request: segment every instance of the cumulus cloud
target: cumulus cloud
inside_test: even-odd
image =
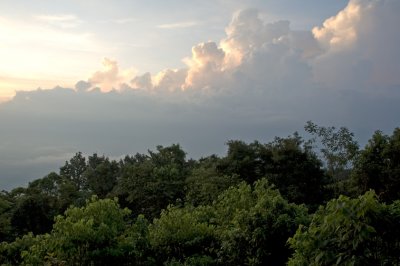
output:
[[[229,57],[230,57],[229,62],[235,65],[239,65],[246,56],[263,47],[262,46],[280,38],[280,37],[285,36],[289,33],[289,21],[281,21],[265,24],[259,16],[259,11],[255,9],[248,9],[237,12],[234,16],[230,24],[226,29],[227,37],[221,42],[221,46],[226,50]]]
[[[400,65],[400,53],[397,51],[400,46],[400,34],[398,26],[400,23],[400,17],[397,15],[400,9],[400,2],[395,0],[367,0],[363,1],[359,0],[351,0],[346,8],[334,16],[326,20],[322,27],[317,27],[313,29],[313,33],[316,39],[324,50],[324,52],[312,62],[315,78],[318,82],[322,82],[333,88],[349,88],[370,89],[375,90],[378,88],[390,86],[398,86],[400,83],[400,77],[399,73]]]
[[[108,58],[104,58],[102,64],[104,69],[94,72],[87,82],[94,85],[100,87],[102,91],[109,91],[113,89],[119,89],[125,84],[126,84],[136,71],[133,69],[128,69],[120,71],[117,61]]]
[[[210,41],[201,43],[193,46],[191,56],[184,59],[187,68],[176,70],[167,69],[153,76],[147,73],[132,80],[133,87],[148,89],[157,88],[172,91],[177,89],[186,90],[201,90],[208,93],[214,93],[219,91],[236,89],[238,84],[248,87],[260,87],[268,84],[267,88],[274,89],[283,84],[278,84],[290,75],[294,75],[297,83],[299,77],[304,74],[307,79],[309,70],[308,63],[305,59],[312,56],[320,51],[318,44],[311,33],[290,30],[290,25],[288,21],[280,21],[269,23],[264,22],[260,17],[258,10],[254,9],[246,9],[236,13],[226,29],[226,37],[218,42]]]
[[[52,159],[45,165],[46,158],[60,158],[79,150],[87,154],[95,152],[116,157],[129,153],[144,152],[158,144],[167,145],[178,142],[194,157],[216,153],[223,153],[225,140],[234,139],[269,141],[275,136],[284,136],[301,129],[305,121],[311,120],[324,125],[349,126],[364,142],[377,128],[387,132],[399,125],[400,99],[400,29],[400,2],[396,0],[350,0],[347,7],[310,31],[299,31],[291,29],[289,21],[264,21],[255,9],[236,12],[226,29],[226,36],[220,40],[202,42],[193,46],[190,57],[184,59],[185,67],[166,69],[158,73],[145,73],[138,76],[134,71],[121,69],[115,60],[103,59],[103,69],[96,72],[86,81],[79,81],[74,89],[60,88],[27,92],[18,92],[12,101],[0,104],[1,141],[0,168],[7,169],[6,176],[36,178],[49,169],[55,170],[62,162],[55,164]],[[13,160],[27,164],[22,173],[11,169],[8,163]],[[35,163],[37,171],[27,171]]]
[[[156,88],[160,90],[175,91],[182,89],[182,85],[184,82],[186,78],[187,74],[187,69],[167,69],[158,73],[154,78],[154,83]]]
[[[133,88],[150,90],[153,88],[153,84],[151,74],[148,72],[140,76],[136,76],[131,82]]]
[[[78,81],[75,85],[75,89],[78,91],[83,92],[89,90],[92,86],[93,85],[89,82],[81,80],[82,81]]]
[[[332,17],[328,19],[324,22],[322,27],[315,27],[312,31],[315,37],[325,48],[330,49],[339,49],[353,44],[357,39],[357,27],[360,22],[362,10],[361,4],[354,1],[351,1],[344,10],[340,11],[337,15]]]
[[[211,83],[216,80],[223,80],[222,73],[223,75],[223,65],[225,54],[223,49],[217,47],[217,44],[214,42],[209,42],[203,43],[197,45],[192,48],[192,58],[185,61],[189,67],[188,73],[183,86],[184,89],[192,88],[197,89],[207,89],[211,85],[215,85]]]

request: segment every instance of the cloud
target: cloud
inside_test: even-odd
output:
[[[104,58],[102,64],[104,69],[94,72],[88,81],[92,85],[100,87],[102,91],[109,91],[115,89],[120,89],[125,84],[126,84],[136,71],[133,68],[120,71],[117,61],[108,58]]]
[[[352,88],[376,90],[382,87],[397,86],[400,84],[400,78],[399,74],[400,64],[400,54],[396,51],[400,45],[400,35],[398,27],[400,24],[400,17],[397,15],[400,9],[400,2],[395,0],[369,0],[365,1],[355,0],[351,0],[346,8],[334,16],[326,20],[322,27],[317,27],[313,29],[313,33],[316,39],[325,51],[312,62],[314,71],[315,79],[319,82],[323,82],[328,86],[334,88]]]
[[[132,18],[129,17],[125,18],[121,18],[112,20],[112,22],[119,24],[125,24],[132,23],[138,21],[136,18]]]
[[[170,23],[157,25],[157,28],[164,29],[171,29],[188,28],[193,27],[198,25],[201,23],[194,21],[186,21],[184,22]]]
[[[200,90],[208,94],[214,94],[221,90],[233,90],[240,89],[239,86],[253,88],[274,90],[285,85],[302,84],[311,77],[310,64],[309,59],[319,53],[321,49],[317,41],[310,32],[291,31],[289,21],[280,21],[269,23],[263,22],[257,9],[247,9],[235,13],[232,20],[226,29],[226,37],[219,42],[211,41],[200,43],[192,47],[192,55],[183,60],[187,67],[179,70],[165,70],[153,76],[148,73],[133,79],[133,87],[147,89],[156,88],[170,90]],[[159,82],[163,80],[169,82]]]
[[[225,55],[223,49],[219,48],[215,42],[208,42],[206,43],[202,43],[197,45],[192,48],[192,58],[186,60],[186,64],[190,67],[189,68],[185,82],[182,86],[183,89],[193,88],[194,89],[209,89],[211,85],[217,85],[212,83],[217,80],[223,81],[223,66]]]
[[[184,83],[187,76],[187,69],[167,69],[160,72],[154,77],[155,82],[154,80],[155,88],[156,88],[160,90],[165,90],[173,92],[174,91],[182,89],[182,84]]]
[[[289,32],[289,21],[281,21],[265,24],[259,16],[258,10],[254,9],[248,9],[237,12],[234,16],[230,24],[226,29],[227,36],[221,43],[222,47],[236,59],[236,64],[240,64],[243,58],[249,54],[261,48],[265,44],[269,43],[274,40],[278,40],[278,38],[287,35]]]
[[[133,78],[133,87],[147,89],[156,88],[170,90],[202,90],[208,93],[215,93],[221,90],[236,88],[238,84],[243,84],[244,79],[251,83],[250,87],[257,87],[264,86],[266,80],[271,87],[282,86],[275,83],[281,81],[288,75],[294,75],[298,77],[307,72],[307,79],[309,70],[307,61],[299,62],[305,57],[309,57],[320,51],[317,42],[310,33],[291,31],[287,20],[270,23],[265,23],[260,17],[258,10],[250,9],[237,12],[226,30],[226,37],[219,42],[210,41],[198,44],[192,47],[192,56],[184,59],[187,68],[176,70],[168,69],[154,75],[147,74]],[[301,69],[293,69],[294,65],[301,66]],[[163,80],[169,82],[159,82]]]
[[[139,89],[143,89],[150,90],[153,88],[153,84],[151,74],[148,72],[140,76],[136,76],[131,82],[133,88]]]
[[[314,27],[312,31],[315,37],[325,48],[330,49],[339,49],[346,46],[353,44],[357,39],[357,27],[360,22],[361,18],[362,9],[360,4],[353,1],[351,1],[344,10],[340,11],[337,15],[325,20],[322,27]]]
[[[40,79],[37,77],[26,77],[28,76],[23,77],[7,75],[0,75],[0,103],[8,101],[15,96],[15,91],[22,90],[25,88],[37,87],[45,87],[50,88],[54,87],[54,84],[60,82],[57,80],[44,78]]]
[[[81,80],[82,81],[78,81],[75,85],[75,88],[77,91],[84,92],[89,90],[92,86],[93,85],[89,82]]]
[[[0,181],[11,176],[21,180],[26,177],[36,178],[49,169],[57,170],[61,163],[48,158],[58,158],[79,151],[89,154],[95,152],[115,157],[138,152],[145,152],[159,144],[166,145],[179,142],[193,158],[214,153],[222,154],[225,150],[223,143],[230,139],[270,141],[275,136],[284,136],[301,129],[307,119],[323,125],[348,126],[363,143],[378,129],[390,133],[399,123],[400,103],[400,43],[399,24],[400,1],[394,0],[351,0],[346,8],[309,32],[293,30],[288,21],[266,22],[255,9],[236,12],[226,29],[226,36],[220,40],[202,42],[193,46],[191,53],[184,61],[186,67],[166,69],[158,73],[146,73],[138,75],[132,70],[119,66],[117,60],[103,59],[103,69],[95,72],[86,80],[77,82],[74,89],[57,87],[51,90],[19,91],[11,101],[0,104],[0,122],[2,126],[0,145],[0,169],[7,169],[0,177]],[[11,167],[10,161],[21,162],[17,170]],[[28,171],[34,164],[36,171]]]
[[[35,16],[35,19],[42,22],[46,23],[50,25],[59,27],[64,28],[74,28],[78,26],[84,22],[76,16],[71,14],[63,14],[61,15],[39,15]]]

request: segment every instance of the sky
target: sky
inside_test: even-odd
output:
[[[396,0],[306,0],[302,1],[276,0],[150,1],[96,0],[44,1],[0,1],[0,155],[0,189],[10,189],[57,170],[69,158],[79,151],[87,155],[97,153],[116,158],[129,154],[142,153],[159,145],[180,144],[190,157],[196,158],[212,154],[223,154],[226,149],[225,142],[231,139],[270,141],[275,136],[285,136],[301,130],[308,119],[325,126],[347,126],[364,145],[376,129],[389,134],[399,125],[400,75],[400,16],[400,2]]]

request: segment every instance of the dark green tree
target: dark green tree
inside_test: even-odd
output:
[[[49,175],[31,182],[27,188],[19,188],[12,191],[9,196],[13,203],[12,208],[10,211],[10,222],[15,236],[21,236],[26,233],[31,232],[35,234],[41,234],[51,231],[55,216],[64,212],[71,204],[76,205],[81,205],[82,196],[80,192],[76,190],[76,186],[68,179],[55,173],[50,173]]]
[[[309,141],[308,145],[314,145],[321,146],[320,153],[321,154],[326,167],[327,176],[331,179],[327,187],[335,197],[341,194],[347,194],[349,195],[354,193],[352,185],[350,181],[350,174],[355,161],[357,158],[359,150],[359,146],[357,142],[354,138],[354,134],[345,127],[341,127],[338,129],[335,127],[329,127],[319,126],[309,120],[305,126],[305,130],[314,137]]]
[[[42,195],[49,198],[53,203],[55,209],[57,209],[56,214],[60,214],[64,212],[71,204],[78,205],[80,200],[81,194],[76,188],[76,187],[71,180],[63,176],[61,176],[53,172],[44,177],[31,182],[26,190],[26,195]]]
[[[305,130],[316,138],[312,142],[318,141],[322,146],[320,150],[325,160],[328,173],[329,174],[334,177],[339,175],[344,170],[351,168],[353,163],[357,156],[359,147],[358,143],[354,139],[354,133],[350,132],[346,127],[342,127],[338,129],[334,127],[327,127],[319,126],[310,121],[306,122]]]
[[[61,195],[60,191],[63,187],[63,178],[55,173],[50,173],[50,174],[40,179],[38,179],[30,183],[26,189],[19,189],[17,194],[14,190],[11,194],[15,194],[14,201],[15,203],[12,210],[11,223],[17,235],[22,235],[29,232],[33,232],[35,234],[42,234],[51,230],[53,223],[54,217],[65,210],[62,202],[61,201]]]
[[[79,152],[77,154],[68,161],[66,161],[64,166],[60,168],[60,175],[63,177],[67,178],[73,182],[76,186],[78,191],[87,189],[87,181],[84,176],[84,172],[85,172],[87,168],[86,159],[82,154],[83,153]]]
[[[265,176],[264,166],[269,163],[271,159],[269,155],[270,154],[266,154],[263,145],[256,141],[252,143],[248,144],[242,141],[236,140],[232,140],[227,143],[228,147],[228,151],[226,156],[217,164],[217,169],[221,175],[225,175],[230,176],[237,175],[240,179],[249,183],[250,184],[254,183],[257,180]]]
[[[231,141],[227,143],[229,147],[227,156],[221,159],[216,168],[220,175],[233,176],[238,176],[239,180],[243,180],[250,184],[259,179],[266,177],[281,191],[282,195],[291,202],[300,203],[305,203],[313,207],[323,202],[325,192],[324,187],[326,183],[326,177],[323,170],[321,162],[297,133],[286,138],[275,138],[275,140],[266,144],[262,144],[256,141],[252,143],[248,144],[241,141]]]
[[[355,168],[353,174],[353,179],[357,186],[359,193],[363,193],[370,189],[374,189],[381,199],[389,202],[395,200],[400,199],[400,129],[396,128],[391,136],[385,135],[379,131],[376,132],[369,141],[365,148],[361,152],[359,157],[355,164]]]
[[[22,235],[32,231],[35,234],[41,234],[50,231],[52,226],[54,217],[57,213],[58,209],[55,202],[53,198],[42,194],[35,195],[27,195],[17,200],[15,207],[14,207],[11,219],[11,223],[18,235]]]
[[[0,243],[4,241],[9,241],[13,239],[14,235],[13,228],[11,224],[12,212],[13,212],[14,204],[14,199],[12,198],[11,197],[9,193],[5,191],[1,191],[3,192],[0,192],[0,229],[1,227],[0,234]]]
[[[325,192],[324,187],[326,183],[326,177],[324,172],[321,168],[321,162],[309,148],[305,146],[301,137],[297,133],[286,138],[277,138],[272,142],[266,144],[266,151],[271,155],[271,159],[270,163],[264,166],[267,177],[279,190],[285,198],[292,202],[299,204],[304,203],[313,208],[314,208],[323,202]]]
[[[124,164],[121,170],[121,176],[112,194],[119,197],[123,205],[127,206],[132,210],[134,214],[144,214],[147,218],[151,219],[159,215],[162,209],[166,208],[169,204],[174,203],[179,199],[184,199],[184,191],[185,179],[191,171],[185,158],[185,153],[178,144],[167,147],[157,146],[157,152],[149,151],[149,155],[142,155],[138,154],[133,158],[129,158],[132,162]]]
[[[185,181],[186,202],[191,204],[195,206],[202,205],[208,205],[212,203],[222,192],[231,186],[238,184],[240,180],[238,175],[234,174],[230,176],[219,173],[217,169],[218,163],[222,160],[215,156],[211,156],[209,157],[200,159],[199,161]]]
[[[117,182],[117,178],[118,178],[120,174],[120,170],[119,165],[116,161],[111,161],[103,156],[101,157],[97,156],[97,154],[88,157],[88,166],[84,173],[84,176],[87,181],[89,191],[96,195],[100,198],[105,198],[113,189]]]

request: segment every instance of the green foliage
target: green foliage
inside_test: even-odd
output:
[[[230,188],[224,192],[214,201],[212,205],[195,207],[188,205],[182,208],[170,206],[162,213],[159,219],[155,219],[153,223],[149,228],[151,246],[156,255],[159,264],[168,263],[165,265],[212,265],[216,264],[225,265],[284,265],[290,252],[286,244],[287,238],[294,234],[299,224],[307,224],[309,218],[306,207],[288,203],[264,178],[256,183],[253,187],[245,183]]]
[[[117,237],[125,230],[125,219],[130,213],[127,209],[121,210],[115,201],[109,199],[98,201],[94,198],[89,202],[86,207],[78,208],[71,208],[66,211],[65,216],[57,216],[55,224],[52,233],[54,241],[54,246],[57,247],[56,253],[58,257],[65,259],[73,263],[77,262],[81,264],[86,264],[85,262],[93,261],[98,262],[112,261],[113,257],[117,257],[119,254]]]
[[[3,265],[21,265],[23,260],[21,254],[25,251],[29,250],[29,248],[38,242],[36,237],[34,237],[32,233],[29,233],[20,238],[16,238],[13,242],[9,243],[5,242],[0,243],[0,264]]]
[[[328,190],[336,197],[342,194],[350,195],[354,192],[350,180],[350,170],[357,158],[359,151],[359,145],[354,139],[354,134],[344,127],[338,129],[334,127],[327,127],[319,126],[310,121],[308,121],[304,127],[307,132],[314,136],[314,138],[308,141],[308,145],[312,145],[316,143],[323,146],[319,149],[326,165],[326,171],[331,180],[327,186]]]
[[[35,180],[28,185],[27,192],[29,194],[35,194],[39,193],[45,195],[54,197],[58,197],[60,192],[60,188],[64,182],[63,178],[59,175],[53,172],[42,178]]]
[[[100,198],[104,198],[111,192],[115,185],[116,185],[120,170],[118,163],[114,161],[111,161],[103,156],[101,157],[97,156],[97,153],[92,156],[88,156],[88,166],[84,173],[84,177],[87,181],[88,188],[92,193],[96,195]]]
[[[18,237],[31,231],[35,234],[40,234],[48,232],[51,230],[55,216],[65,211],[69,205],[78,203],[81,195],[79,191],[76,190],[76,186],[72,184],[70,180],[55,173],[50,173],[49,175],[31,182],[27,188],[19,188],[12,191],[8,196],[9,201],[12,202],[12,209],[9,213],[9,219],[14,232]]]
[[[121,170],[121,177],[117,185],[114,189],[114,195],[118,196],[122,201],[126,205],[136,214],[143,214],[150,219],[157,217],[162,209],[166,208],[168,204],[175,203],[177,199],[184,199],[184,182],[189,172],[188,165],[185,159],[185,152],[181,149],[179,145],[173,145],[169,147],[157,146],[157,152],[149,151],[149,156],[139,154],[127,161]]]
[[[39,234],[44,233],[50,231],[53,223],[53,217],[57,214],[58,210],[57,202],[53,196],[51,196],[39,193],[32,193],[27,190],[27,193],[19,198],[14,206],[11,219],[11,223],[18,235],[22,235],[32,231],[35,234]]]
[[[297,133],[286,138],[277,138],[272,142],[266,144],[266,148],[271,155],[271,162],[265,165],[265,171],[268,178],[279,190],[285,198],[292,202],[299,204],[305,203],[313,209],[323,202],[325,191],[324,187],[326,183],[325,175],[321,168],[321,163],[314,154],[309,150],[307,146],[303,146],[303,139]]]
[[[285,138],[277,138],[265,145],[258,142],[228,141],[228,155],[220,158],[214,155],[197,160],[186,160],[186,155],[179,145],[164,147],[158,146],[156,151],[126,157],[118,162],[96,154],[86,158],[79,152],[60,169],[60,174],[52,173],[30,183],[28,187],[0,193],[0,241],[11,241],[0,243],[0,265],[261,265],[284,265],[291,255],[289,265],[400,265],[400,138],[400,129],[396,129],[391,137],[377,131],[361,153],[347,128],[321,127],[309,122],[305,128],[322,144],[321,153],[326,163],[326,168],[313,150],[312,142],[305,142],[297,133]],[[318,209],[329,197],[343,193],[351,195],[355,187],[361,194],[373,188],[379,196],[370,191],[356,199],[341,196]],[[309,210],[317,210],[313,217],[308,214]],[[119,204],[132,210],[121,208]]]
[[[201,221],[198,210],[189,207],[183,208],[179,208],[170,206],[162,212],[160,218],[154,220],[153,224],[149,226],[150,238],[150,242],[157,258],[161,262],[184,261],[188,262],[188,258],[192,258],[189,261],[196,260],[197,265],[199,265],[200,261],[209,261],[210,249],[213,245],[214,239],[214,228],[205,221]]]
[[[183,262],[173,259],[172,260],[165,263],[164,264],[164,265],[169,266],[209,266],[216,265],[216,263],[212,257],[206,256],[195,256],[191,257],[185,258]]]
[[[123,235],[119,237],[119,246],[124,255],[123,262],[124,260],[126,265],[134,265],[138,266],[145,265],[154,265],[155,261],[153,252],[150,245],[149,236],[149,224],[143,215],[139,215],[136,220],[126,231]]]
[[[83,190],[87,188],[87,183],[83,173],[87,170],[86,158],[81,154],[83,153],[79,152],[75,154],[75,156],[68,161],[66,161],[64,166],[60,168],[60,175],[67,178],[73,182],[73,183],[77,188],[77,190]]]
[[[250,184],[254,183],[257,180],[265,176],[265,172],[263,166],[267,164],[271,160],[267,153],[266,155],[263,145],[256,141],[252,143],[248,144],[242,141],[238,140],[232,140],[227,143],[228,149],[227,156],[222,159],[217,165],[217,169],[221,174],[229,176],[237,175],[241,180],[245,181]]]
[[[300,206],[287,202],[264,178],[255,184],[254,189],[249,185],[243,183],[236,187],[232,187],[222,194],[214,206],[215,212],[216,233],[220,243],[220,248],[218,251],[218,256],[219,262],[223,265],[284,265],[290,253],[290,251],[286,245],[287,238],[292,235],[300,224],[308,224],[308,218],[307,210],[304,206]]]
[[[340,170],[341,171],[351,166],[353,161],[356,157],[358,152],[359,145],[354,139],[354,134],[344,127],[337,129],[334,127],[325,127],[319,126],[310,121],[306,123],[305,129],[307,132],[319,138],[319,140],[322,145],[321,152],[325,159],[327,166],[329,175],[336,176]],[[314,139],[312,142],[316,141]]]
[[[14,207],[14,203],[12,198],[10,197],[9,193],[4,192],[0,192],[0,229],[1,227],[0,234],[0,242],[5,241],[11,240],[12,239],[13,229],[11,222],[12,212]]]
[[[360,193],[363,193],[369,189],[374,189],[380,198],[388,202],[398,199],[400,199],[400,128],[396,128],[392,136],[388,136],[379,131],[376,132],[369,141],[365,148],[361,153],[355,165],[353,176],[354,182],[355,182]]]
[[[202,205],[208,205],[217,199],[218,195],[231,186],[235,185],[239,183],[239,178],[235,173],[231,176],[225,175],[221,175],[216,168],[218,163],[221,160],[216,157],[209,157],[207,158],[203,158],[199,163],[192,171],[185,181],[186,202],[191,204],[195,206]]]
[[[299,228],[293,238],[288,241],[295,252],[293,256],[289,261],[289,265],[385,265],[398,265],[400,262],[400,237],[399,202],[393,205],[380,204],[373,192],[368,192],[356,199],[352,199],[342,196],[337,199],[331,200],[325,207],[321,207],[314,215],[310,227],[303,226]]]
[[[250,184],[259,179],[266,177],[279,189],[283,196],[291,202],[300,204],[305,203],[313,208],[323,202],[324,186],[326,182],[325,175],[321,168],[321,162],[315,155],[308,146],[304,144],[302,138],[297,133],[286,138],[275,138],[275,140],[266,144],[262,144],[256,141],[252,143],[248,144],[241,141],[232,141],[228,142],[228,155],[218,163],[216,169],[223,175],[231,176],[236,175],[242,180]]]
[[[67,265],[108,265],[113,262],[124,256],[124,249],[120,247],[121,238],[124,234],[127,227],[126,220],[130,213],[129,209],[121,209],[115,201],[110,199],[98,200],[94,197],[82,208],[74,207],[70,208],[65,212],[65,216],[57,216],[52,232],[37,245],[33,245],[25,255],[24,259],[28,262],[31,261],[47,261],[51,258],[60,262],[64,261]]]

